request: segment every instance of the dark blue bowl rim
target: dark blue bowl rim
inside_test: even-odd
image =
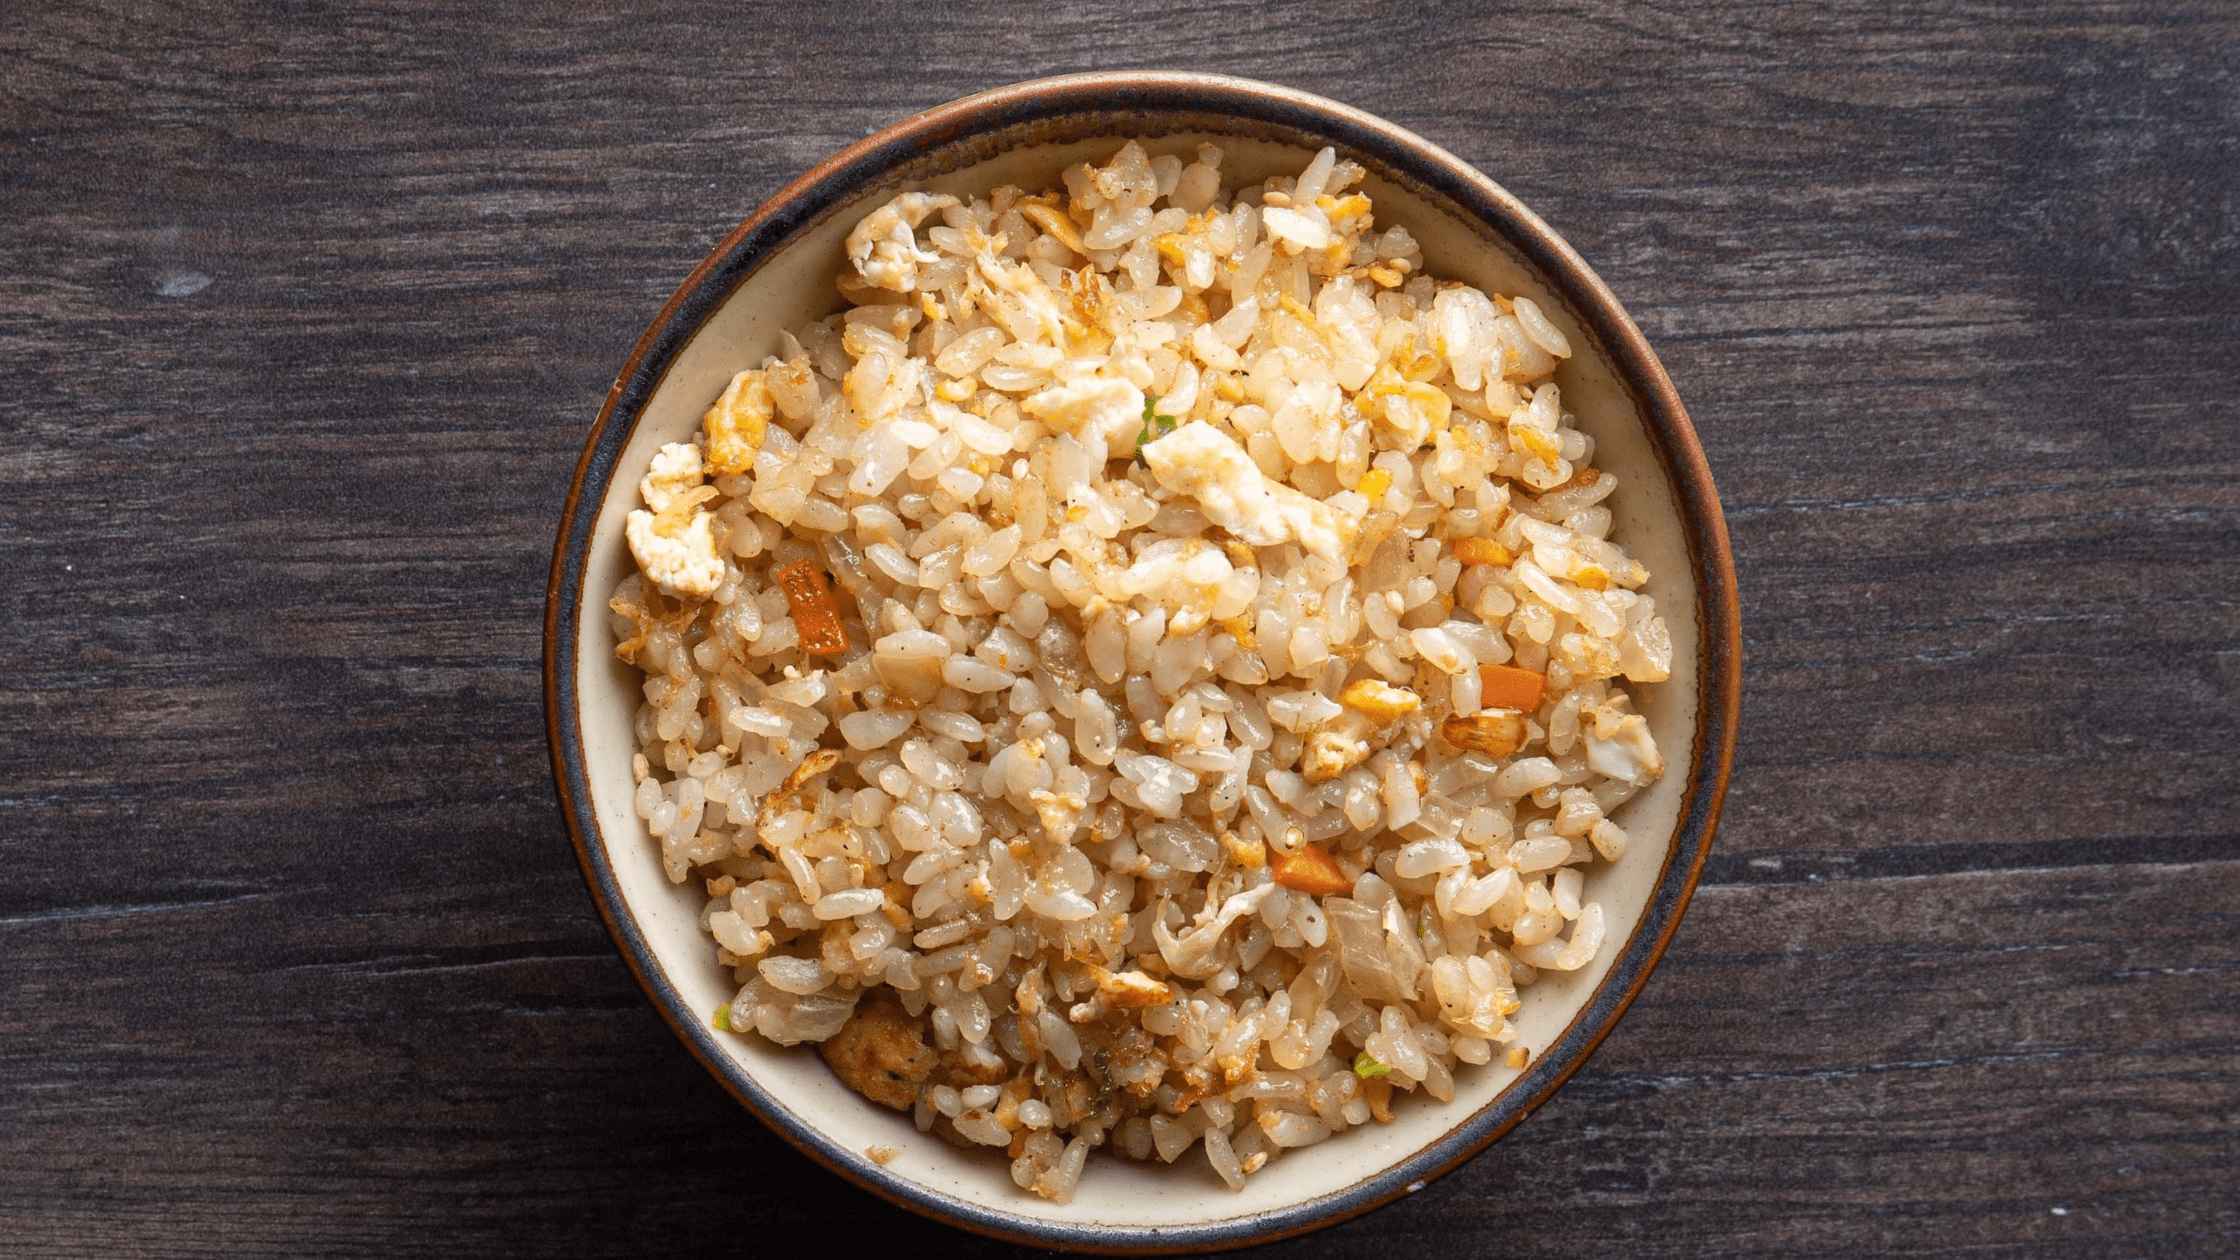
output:
[[[662,308],[618,375],[586,442],[565,501],[551,566],[545,621],[546,715],[557,790],[589,891],[627,964],[661,1015],[696,1058],[751,1112],[812,1159],[876,1194],[933,1219],[1011,1241],[1066,1250],[1111,1253],[1203,1251],[1274,1241],[1344,1220],[1413,1192],[1483,1150],[1538,1108],[1584,1062],[1641,990],[1676,929],[1709,854],[1732,763],[1740,696],[1739,607],[1727,534],[1707,463],[1678,394],[1640,332],[1608,289],[1568,244],[1492,180],[1423,138],[1351,107],[1280,86],[1215,74],[1139,71],[1072,75],[1011,85],[952,102],[877,132],[822,163],[766,202],[710,253]],[[787,243],[833,210],[873,188],[935,173],[965,144],[1008,136],[995,147],[1098,134],[1115,136],[1222,131],[1312,145],[1324,143],[1475,226],[1549,284],[1618,373],[1651,436],[1681,511],[1698,602],[1698,718],[1680,819],[1643,918],[1588,1003],[1528,1070],[1484,1108],[1394,1168],[1324,1197],[1247,1216],[1166,1229],[1065,1224],[990,1209],[904,1180],[807,1125],[734,1065],[665,977],[615,880],[591,805],[574,672],[582,629],[578,621],[591,529],[636,422],[678,355],[742,282]]]

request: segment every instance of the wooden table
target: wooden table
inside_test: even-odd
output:
[[[15,5],[0,22],[0,512],[7,669],[0,710],[0,1251],[19,1255],[712,1254],[818,1240],[835,1222],[877,1243],[986,1255],[1008,1247],[920,1222],[809,1164],[747,1117],[680,1049],[630,981],[582,889],[548,776],[537,661],[546,565],[561,492],[613,371],[666,294],[734,221],[816,159],[911,111],[1005,81],[1104,65],[1221,69],[1315,90],[1411,126],[1500,179],[1578,245],[1645,326],[1691,407],[1728,505],[1743,593],[1748,677],[1741,754],[1716,855],[1675,945],[1625,1024],[1553,1103],[1490,1152],[1406,1202],[1273,1250],[1311,1256],[2230,1255],[2240,1250],[2240,849],[2240,14],[2224,3],[1514,6],[1434,18],[1397,6],[1159,3],[1137,22],[1066,4],[1009,27],[992,4],[783,9],[398,3],[372,7]]]

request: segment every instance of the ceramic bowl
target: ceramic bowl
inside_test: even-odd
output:
[[[923,113],[849,147],[778,193],[721,242],[667,302],[623,366],[586,442],[559,528],[547,606],[545,674],[552,753],[566,818],[598,908],[642,986],[690,1051],[754,1114],[822,1165],[912,1210],[971,1229],[1041,1246],[1106,1251],[1204,1250],[1267,1241],[1341,1220],[1416,1190],[1506,1133],[1576,1070],[1640,990],[1676,927],[1712,841],[1733,747],[1739,691],[1739,627],[1732,566],[1718,502],[1702,453],[1674,388],[1630,317],[1569,244],[1490,179],[1424,139],[1358,110],[1296,91],[1240,79],[1183,73],[1104,73],[1042,80],[994,90]],[[781,328],[837,308],[843,237],[860,216],[906,186],[969,194],[1001,184],[1052,187],[1066,164],[1104,157],[1130,136],[1185,156],[1206,138],[1225,149],[1224,182],[1299,171],[1324,144],[1365,166],[1379,223],[1404,223],[1419,240],[1433,274],[1537,300],[1577,349],[1556,375],[1566,404],[1597,441],[1597,464],[1620,475],[1613,535],[1647,566],[1676,647],[1670,681],[1633,689],[1669,762],[1666,777],[1620,811],[1633,848],[1594,878],[1613,942],[1586,971],[1542,978],[1517,1020],[1530,1065],[1464,1070],[1452,1103],[1408,1096],[1394,1124],[1365,1126],[1285,1157],[1232,1194],[1194,1151],[1175,1165],[1139,1165],[1097,1154],[1069,1205],[1053,1204],[1017,1189],[999,1152],[963,1153],[843,1087],[807,1046],[785,1049],[710,1028],[710,1015],[734,990],[696,921],[704,893],[668,882],[630,801],[636,673],[616,662],[603,604],[630,564],[621,531],[639,479],[660,443],[684,439],[733,373],[774,349]],[[875,1146],[902,1152],[884,1165],[866,1155]]]

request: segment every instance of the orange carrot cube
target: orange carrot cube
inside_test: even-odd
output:
[[[771,575],[786,597],[804,652],[811,655],[836,656],[847,651],[848,640],[830,587],[823,572],[810,560],[801,560],[778,570]]]
[[[1291,853],[1277,857],[1271,867],[1275,883],[1313,895],[1330,895],[1349,892],[1353,884],[1326,851],[1315,843],[1307,842]]]
[[[1481,670],[1481,703],[1484,707],[1516,709],[1528,714],[1536,712],[1542,701],[1546,680],[1542,674],[1508,665],[1482,665]]]

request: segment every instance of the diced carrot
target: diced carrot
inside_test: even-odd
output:
[[[822,571],[810,560],[801,560],[777,570],[772,576],[786,597],[804,652],[811,655],[835,656],[846,652],[848,641],[832,592]]]
[[[1455,558],[1465,565],[1491,564],[1498,565],[1508,565],[1515,559],[1509,549],[1489,539],[1471,537],[1454,540],[1452,548]]]
[[[1352,883],[1325,850],[1315,843],[1307,842],[1291,853],[1276,858],[1271,867],[1275,882],[1286,887],[1314,895],[1328,895],[1344,893],[1352,889]]]
[[[1545,685],[1545,675],[1516,667],[1504,665],[1482,665],[1481,670],[1481,702],[1482,706],[1516,709],[1528,714],[1536,712],[1541,704]]]

